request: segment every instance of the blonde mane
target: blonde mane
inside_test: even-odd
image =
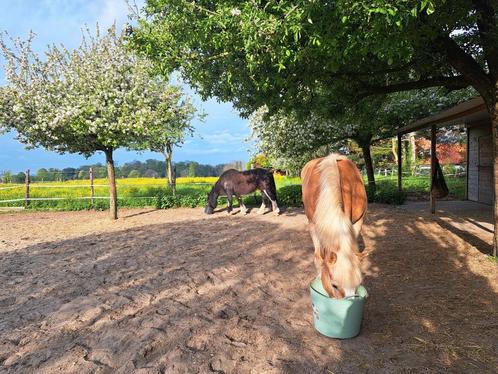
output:
[[[337,160],[348,160],[344,155],[332,154],[320,160],[316,167],[319,172],[319,192],[317,197],[315,210],[311,220],[313,224],[312,236],[315,244],[315,251],[319,246],[319,253],[315,253],[315,258],[318,262],[317,266],[322,278],[322,283],[329,294],[337,294],[337,290],[333,289],[332,284],[340,286],[344,291],[343,296],[354,295],[356,288],[362,283],[362,276],[358,254],[357,236],[350,218],[344,213],[341,186],[341,179]]]

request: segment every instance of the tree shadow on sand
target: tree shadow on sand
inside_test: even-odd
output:
[[[453,235],[436,236],[442,229],[432,222],[406,214],[393,220],[391,208],[373,207],[363,234],[371,270],[365,282],[370,295],[366,308],[362,331],[358,338],[342,341],[322,337],[313,330],[308,285],[314,275],[312,243],[303,223],[286,228],[284,215],[277,221],[222,215],[210,218],[150,225],[114,232],[34,245],[2,256],[0,260],[1,287],[0,354],[1,369],[7,372],[131,372],[202,373],[211,371],[229,373],[342,373],[411,371],[415,372],[468,371],[490,372],[497,364],[496,344],[498,313],[497,288],[482,271],[497,267],[490,262],[476,270],[480,254]]]

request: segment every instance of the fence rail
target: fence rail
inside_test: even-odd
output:
[[[25,171],[25,183],[21,184],[5,185],[0,187],[0,192],[5,191],[4,200],[0,200],[0,208],[5,208],[9,205],[15,205],[17,209],[20,202],[25,208],[29,207],[31,202],[40,201],[89,201],[90,208],[96,208],[96,200],[110,200],[111,196],[102,196],[102,190],[94,190],[99,188],[109,190],[109,183],[95,183],[93,176],[93,170],[89,169],[89,181],[75,184],[67,184],[43,182],[32,183],[28,170]],[[142,192],[137,195],[132,192],[123,196],[118,196],[118,200],[126,200],[131,199],[137,201],[144,201],[156,198],[158,196],[148,196],[154,194],[146,188],[154,187],[157,189],[168,187],[166,183],[156,183],[152,182],[141,184],[120,183],[117,179],[117,184],[118,192],[121,188],[130,189],[136,188]],[[69,190],[66,195],[63,191],[52,193],[41,193],[37,196],[36,190],[48,190],[46,189],[63,190],[77,189],[74,195]],[[192,182],[184,184],[190,186],[203,186],[212,185],[212,182]],[[100,192],[100,196],[96,196],[96,192]],[[11,193],[7,191],[15,190]],[[22,192],[25,197],[21,197]]]
[[[109,184],[96,184],[90,185],[92,184],[78,185],[40,185],[39,182],[35,184],[30,184],[30,189],[37,188],[82,188],[101,187],[109,187]],[[163,183],[150,184],[125,184],[117,183],[116,187],[160,187],[167,186]],[[0,190],[12,189],[21,188],[25,187],[24,183],[23,185],[18,185],[6,187],[0,187]],[[193,183],[184,183],[190,185],[211,185],[214,183],[202,182],[197,182]]]
[[[110,199],[110,196],[95,196],[91,197],[63,197],[41,198],[28,198],[27,200],[32,201],[46,201],[69,200],[80,200],[103,199]],[[24,201],[27,199],[24,198],[18,198],[20,199],[0,200],[0,203],[2,203]],[[136,199],[151,199],[156,197],[154,196],[138,196],[136,197],[132,197],[131,198]],[[118,196],[117,199],[125,199],[130,197],[122,197]]]
[[[13,190],[20,190],[24,189],[24,198],[7,195],[5,200],[0,200],[0,204],[24,202],[24,207],[28,207],[32,201],[50,201],[73,200],[90,200],[90,206],[95,207],[94,200],[108,200],[111,196],[95,196],[95,188],[109,188],[109,184],[95,183],[93,169],[89,168],[89,183],[67,184],[50,184],[50,182],[32,183],[29,170],[25,171],[25,184],[16,184],[0,187],[0,191]],[[33,191],[39,189],[88,189],[88,196],[75,196],[37,197],[33,197]],[[160,183],[131,184],[127,183],[120,183],[117,179],[117,189],[124,188],[163,187],[167,186],[164,182]],[[118,196],[118,199],[152,199],[157,196]],[[192,185],[212,185],[212,182],[194,182],[185,184]],[[86,191],[82,194],[86,195]]]
[[[378,176],[397,176],[398,174],[397,169],[382,168],[378,168],[374,170],[374,174]],[[414,174],[408,171],[403,171],[402,174],[404,176],[425,176],[430,177],[430,170],[421,169],[423,170],[416,170]],[[466,171],[456,171],[453,173],[444,173],[444,177],[460,177],[466,175]],[[366,175],[366,173],[363,169],[361,174]]]

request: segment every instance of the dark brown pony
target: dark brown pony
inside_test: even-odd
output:
[[[275,184],[273,174],[267,170],[258,168],[240,172],[234,169],[229,169],[222,174],[211,190],[208,195],[208,203],[205,209],[205,213],[209,214],[213,214],[217,204],[218,195],[228,196],[228,210],[229,215],[233,211],[232,202],[232,198],[235,196],[239,202],[242,213],[246,214],[247,210],[242,200],[242,196],[248,194],[252,193],[258,189],[261,191],[263,200],[262,204],[258,211],[258,215],[264,213],[265,205],[269,205],[267,201],[271,202],[273,211],[277,216],[279,213],[279,209],[277,205],[277,197]]]
[[[321,279],[324,288],[330,297],[341,298],[354,295],[357,287],[362,283],[362,275],[360,267],[360,261],[362,257],[358,250],[358,238],[367,209],[367,197],[362,177],[356,166],[344,156],[332,154],[326,157],[312,160],[306,164],[301,173],[303,201],[315,250],[315,264]]]

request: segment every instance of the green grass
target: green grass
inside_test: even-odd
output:
[[[430,182],[430,176],[403,176],[402,181],[402,188],[408,195],[413,197],[427,199],[429,198]],[[445,180],[449,190],[449,198],[464,199],[465,195],[465,187],[466,179],[464,175],[463,177],[446,177]],[[397,186],[397,176],[376,176],[376,181],[379,188],[387,185],[392,186]]]

